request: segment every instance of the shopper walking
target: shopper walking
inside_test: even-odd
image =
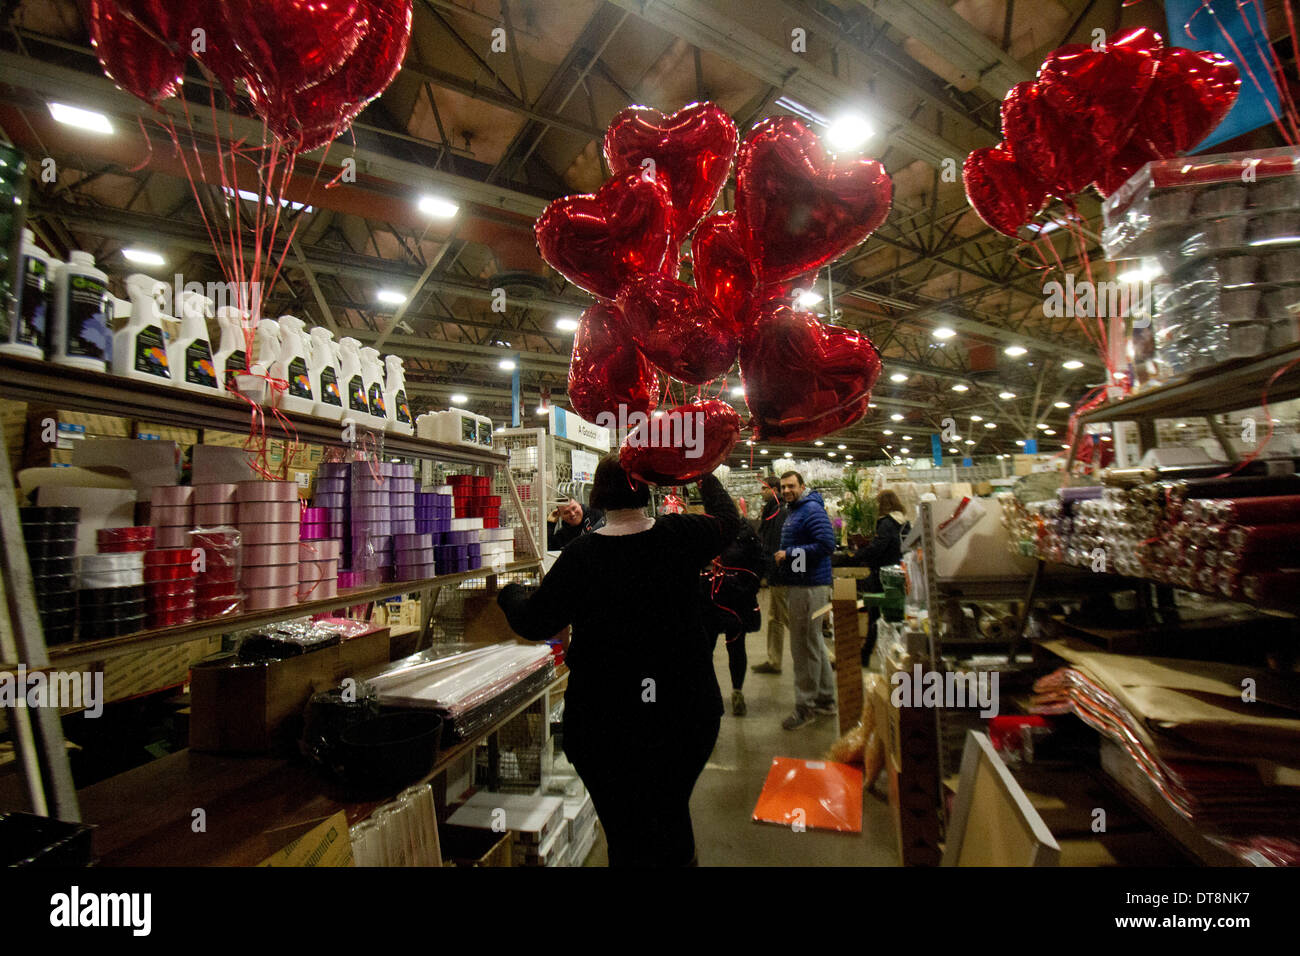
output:
[[[718,634],[724,635],[731,684],[731,707],[734,716],[744,716],[747,711],[743,687],[748,662],[745,644],[746,634],[761,628],[761,613],[758,602],[760,581],[767,562],[760,540],[748,523],[742,523],[736,538],[702,574],[701,581],[705,625],[710,638],[711,647],[716,650]]]
[[[791,651],[795,677],[795,710],[781,725],[789,731],[809,724],[817,715],[835,714],[835,685],[828,651],[821,633],[820,611],[830,602],[832,573],[830,560],[835,546],[835,535],[820,494],[807,488],[799,472],[789,471],[781,476],[780,491],[790,510],[782,530],[781,548],[775,557],[787,583],[788,611]]]
[[[876,502],[878,516],[873,539],[842,562],[846,566],[870,567],[871,572],[865,582],[865,589],[876,594],[884,589],[879,574],[880,568],[898,564],[902,557],[902,540],[912,529],[897,493],[890,489],[884,489],[878,494]],[[877,622],[880,616],[879,608],[872,604],[868,609],[868,634],[861,653],[862,665],[866,665],[876,642],[877,634]]]
[[[504,587],[498,599],[512,629],[529,640],[547,640],[569,625],[569,684],[565,695],[564,750],[590,792],[606,834],[611,865],[683,865],[695,862],[695,844],[689,809],[690,794],[716,742],[723,707],[702,614],[699,573],[733,541],[741,523],[737,509],[719,481],[710,475],[698,483],[707,514],[648,517],[649,487],[629,477],[614,454],[603,459],[594,474],[591,505],[605,512],[606,525],[565,547],[534,593],[517,584]]]
[[[787,589],[782,582],[781,571],[775,561],[775,555],[781,548],[781,532],[789,512],[780,495],[778,478],[774,475],[764,475],[759,478],[764,501],[759,520],[759,535],[766,558],[765,578],[768,592],[767,656],[765,660],[755,665],[753,669],[756,673],[779,674],[782,670],[786,629],[788,624],[787,603]]]

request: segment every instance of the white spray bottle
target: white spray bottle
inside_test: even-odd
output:
[[[142,273],[136,273],[127,277],[126,284],[131,306],[131,314],[125,325],[112,334],[112,370],[115,375],[153,382],[175,383],[169,359],[167,340],[163,327],[164,308],[170,297],[167,284]]]
[[[234,389],[231,375],[245,372],[248,367],[246,344],[243,328],[243,322],[246,314],[231,306],[222,306],[217,311],[216,316],[221,332],[219,345],[213,356],[213,363],[218,380],[222,389]]]
[[[329,420],[340,420],[343,410],[342,390],[337,355],[338,344],[333,341],[333,332],[323,327],[315,327],[310,331],[311,354],[309,365],[309,375],[315,401],[314,414]]]
[[[384,397],[383,367],[377,349],[370,347],[364,347],[360,350],[362,371],[371,421],[371,426],[377,430],[387,430],[388,418]]]
[[[345,403],[343,418],[368,427],[372,425],[365,382],[363,375],[359,341],[350,337],[344,337],[339,342],[341,373]]]
[[[211,299],[193,290],[183,290],[180,295],[181,329],[178,337],[168,345],[168,358],[174,374],[175,384],[190,390],[208,393],[221,391],[219,384],[208,332],[208,320],[214,316],[214,305]]]
[[[272,379],[288,382],[287,388],[274,392],[276,407],[289,411],[309,415],[313,413],[315,404],[308,369],[307,352],[304,335],[305,323],[299,318],[285,314],[278,321],[280,332],[280,346],[277,360],[269,367]]]
[[[384,398],[388,419],[388,430],[408,435],[413,434],[414,426],[405,389],[403,361],[400,356],[390,354],[384,358],[386,370]]]
[[[49,359],[55,363],[104,372],[113,356],[113,335],[109,325],[113,312],[113,298],[108,289],[106,274],[94,266],[94,259],[90,253],[78,250],[71,252],[67,263],[56,263],[55,303]]]

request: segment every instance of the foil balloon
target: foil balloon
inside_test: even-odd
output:
[[[692,384],[702,385],[725,373],[735,361],[739,344],[738,330],[733,321],[725,317],[694,287],[655,272],[631,278],[618,296],[618,305],[624,316],[627,333],[644,356],[660,369],[678,380]]]
[[[176,94],[182,85],[185,60],[187,55],[189,28],[184,5],[170,5],[159,0],[91,0],[88,21],[91,43],[106,75],[120,87],[154,106]]]
[[[664,180],[669,190],[673,207],[671,231],[674,246],[679,245],[713,205],[726,182],[738,145],[738,133],[730,116],[714,103],[692,103],[667,116],[658,110],[640,106],[627,107],[615,115],[607,129],[603,145],[606,161],[615,176],[635,171]]]
[[[1083,44],[1066,45],[1051,52],[1039,68],[1036,86],[1047,105],[1077,130],[1086,130],[1091,141],[1091,152],[1103,162],[1117,153],[1129,139],[1139,121],[1139,108],[1156,75],[1164,42],[1158,33],[1144,27],[1128,31],[1098,50]]]
[[[753,328],[747,335],[740,349],[740,367],[747,403],[752,414],[758,439],[811,440],[836,431],[861,417],[882,367],[879,352],[861,332],[821,323],[815,316],[778,304],[765,304]]]
[[[657,404],[658,372],[623,335],[624,321],[614,305],[597,303],[584,312],[575,335],[568,377],[567,393],[573,409],[586,421],[598,423],[600,415],[607,414],[622,422],[633,412],[648,414]]]
[[[1142,120],[1133,136],[1156,158],[1171,158],[1195,147],[1219,125],[1235,103],[1241,84],[1238,67],[1230,60],[1212,51],[1195,51],[1174,47],[1164,52],[1152,87],[1142,105]]]
[[[714,399],[694,402],[673,408],[658,416],[653,416],[630,432],[620,447],[620,462],[629,475],[643,482],[658,485],[677,485],[692,482],[710,473],[730,455],[740,436],[741,420],[736,410],[724,401]]]
[[[610,179],[594,194],[564,197],[549,204],[535,223],[535,233],[541,257],[573,284],[601,298],[615,299],[623,285],[635,275],[659,272],[669,255],[671,203],[666,187],[657,180],[647,180],[638,172]]]
[[[367,29],[366,6],[359,0],[225,0],[219,6],[226,33],[234,43],[244,64],[243,78],[256,99],[268,105],[315,85],[335,73],[356,50]]]
[[[1042,94],[1036,83],[1026,81],[1017,84],[1007,93],[1001,108],[1003,147],[1025,173],[1040,180],[1051,193],[1062,197],[1073,196],[1084,189],[1103,173],[1106,157],[1096,147],[1087,131],[1059,115]]]
[[[755,262],[756,271],[764,283],[778,282],[818,268],[861,242],[883,222],[890,208],[893,183],[881,163],[869,158],[831,158],[824,151],[816,136],[792,117],[772,117],[756,125],[738,151],[736,166],[736,215],[746,250]]]
[[[692,271],[696,288],[722,315],[739,327],[747,324],[758,283],[742,241],[734,213],[726,212],[709,216],[700,223],[691,242]]]
[[[1007,236],[1017,239],[1017,231],[1032,220],[1046,202],[1047,195],[1045,186],[1019,166],[1000,143],[998,146],[978,149],[969,153],[963,165],[963,183],[968,200],[978,215],[986,224]]]

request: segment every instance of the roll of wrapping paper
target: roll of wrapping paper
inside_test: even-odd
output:
[[[1242,574],[1259,573],[1275,569],[1281,566],[1300,566],[1300,547],[1294,547],[1280,553],[1273,551],[1242,552],[1231,550],[1226,550],[1220,554],[1219,565],[1222,570],[1235,571]]]
[[[1138,468],[1108,468],[1101,471],[1100,478],[1104,485],[1110,486],[1127,487],[1150,483],[1157,479],[1159,473],[1153,468]]]
[[[1210,499],[1213,503],[1211,509],[1219,520],[1241,525],[1259,525],[1292,522],[1300,523],[1300,494],[1263,497]]]
[[[1241,579],[1243,593],[1251,600],[1266,604],[1280,604],[1293,605],[1300,604],[1300,567],[1281,570],[1243,575]]]
[[[1251,552],[1269,549],[1286,552],[1293,544],[1300,544],[1300,523],[1242,526],[1231,528],[1226,535],[1226,544],[1234,550],[1242,552]]]
[[[1252,498],[1283,495],[1292,496],[1300,494],[1300,475],[1264,475],[1223,478],[1196,478],[1176,482],[1171,491],[1171,498],[1183,501],[1204,498]]]

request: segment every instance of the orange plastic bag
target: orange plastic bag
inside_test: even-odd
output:
[[[810,828],[860,834],[862,828],[863,771],[849,765],[828,761],[775,757],[751,819],[756,821],[773,823],[798,829]]]

